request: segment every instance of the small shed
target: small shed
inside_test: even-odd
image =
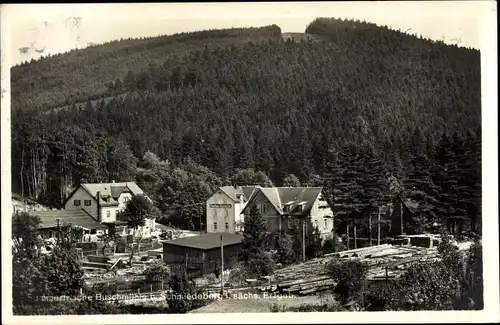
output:
[[[178,238],[174,240],[167,241],[163,241],[163,258],[167,265],[169,265],[173,273],[181,273],[186,271],[193,276],[201,276],[207,274],[212,273],[221,267],[221,251],[223,251],[224,257],[224,269],[230,269],[237,261],[239,253],[242,247],[243,236],[238,234],[228,233],[208,233],[200,235]]]

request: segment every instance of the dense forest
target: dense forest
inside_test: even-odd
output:
[[[481,115],[480,54],[478,50],[448,45],[364,22],[318,17],[304,31],[317,37],[283,40],[279,26],[259,28],[207,31],[146,39],[119,41],[42,59],[12,68],[12,189],[44,202],[58,205],[77,183],[111,180],[137,180],[157,202],[163,212],[180,211],[195,229],[206,199],[215,186],[234,183],[282,185],[285,179],[296,179],[300,184],[326,186],[334,196],[337,212],[361,211],[364,207],[384,204],[398,193],[420,202],[422,218],[429,222],[450,217],[471,220],[475,226],[480,219],[481,183]]]

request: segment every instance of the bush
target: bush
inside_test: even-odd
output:
[[[166,265],[164,261],[160,260],[154,260],[153,264],[152,262],[145,270],[144,273],[147,282],[159,282],[164,281],[169,279],[170,273],[169,267]]]
[[[289,235],[283,234],[282,234],[278,240],[278,246],[277,250],[276,259],[277,262],[282,264],[283,265],[288,265],[293,263],[297,260],[295,252],[293,246],[293,240]]]
[[[262,253],[259,255],[250,256],[249,261],[250,261],[247,265],[247,271],[249,275],[254,276],[270,275],[276,268],[275,263],[272,257],[269,253]]]
[[[375,305],[374,308],[389,310],[460,310],[483,309],[482,252],[481,244],[477,242],[472,246],[467,257],[463,252],[459,252],[447,236],[443,236],[443,240],[438,249],[441,259],[436,261],[424,261],[410,266],[405,274],[388,288],[372,289],[369,295],[371,303]]]
[[[248,273],[244,263],[242,262],[238,262],[233,268],[230,273],[228,281],[233,284],[242,284],[248,276]]]
[[[334,291],[344,305],[351,301],[358,301],[360,297],[360,294],[364,288],[366,274],[368,269],[364,263],[354,260],[343,261],[333,260],[328,266],[329,272],[331,275],[338,283]]]
[[[188,279],[186,274],[180,275],[175,274],[171,278],[169,282],[170,287],[172,291],[172,296],[169,300],[167,297],[168,309],[169,313],[186,313],[191,310],[199,308],[209,303],[212,299],[188,299],[187,295],[202,295],[203,291],[195,286],[196,284]]]

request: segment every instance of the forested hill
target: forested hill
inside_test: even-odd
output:
[[[174,62],[178,57],[197,50],[222,48],[234,45],[280,38],[281,30],[277,25],[258,28],[239,28],[182,33],[172,35],[147,38],[121,40],[50,56],[16,66],[11,69],[12,108],[16,110],[23,109],[39,109],[44,110],[74,103],[102,97],[105,93],[109,82],[114,82],[118,78],[123,80],[129,70],[138,74],[141,70],[148,68],[150,64],[163,64],[167,58]]]
[[[31,195],[61,199],[67,189],[81,181],[136,178],[136,164],[144,169],[143,157],[148,150],[160,157],[147,165],[176,166],[198,180],[192,191],[197,193],[190,202],[203,202],[212,188],[228,179],[240,169],[253,168],[263,172],[278,186],[288,174],[297,175],[301,183],[316,184],[327,177],[345,185],[343,196],[355,197],[364,204],[382,196],[381,192],[361,190],[380,185],[387,173],[395,175],[403,185],[424,191],[419,200],[425,200],[427,208],[433,209],[438,201],[448,206],[455,201],[470,218],[477,214],[476,191],[480,177],[480,56],[478,51],[420,38],[367,23],[320,18],[312,22],[304,32],[321,37],[282,38],[279,27],[204,32],[147,40],[118,42],[54,57],[13,69],[13,186],[20,193],[22,184]],[[190,178],[184,174],[169,179],[163,171],[159,181],[150,175],[140,180],[162,189],[157,196],[164,204],[177,185]],[[69,109],[47,114],[35,113],[68,104]],[[447,208],[446,215],[457,215],[458,211]],[[187,168],[184,164],[186,157],[191,157]],[[202,168],[191,172],[194,164]],[[21,169],[27,174],[21,180]],[[85,104],[72,105],[83,100]]]

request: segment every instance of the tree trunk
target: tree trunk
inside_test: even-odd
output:
[[[356,224],[353,225],[354,237],[354,249],[357,249],[357,237],[356,228],[357,228]]]
[[[369,246],[372,246],[372,222],[371,209],[368,214],[369,231]]]
[[[346,231],[347,229],[347,234],[346,238],[347,238],[346,248],[348,251],[350,247],[350,243],[349,228],[349,221],[347,219],[347,227]]]
[[[380,215],[380,207],[378,208],[377,223],[377,245],[380,245],[381,240],[381,236],[380,231],[381,231],[380,218],[381,220]]]

